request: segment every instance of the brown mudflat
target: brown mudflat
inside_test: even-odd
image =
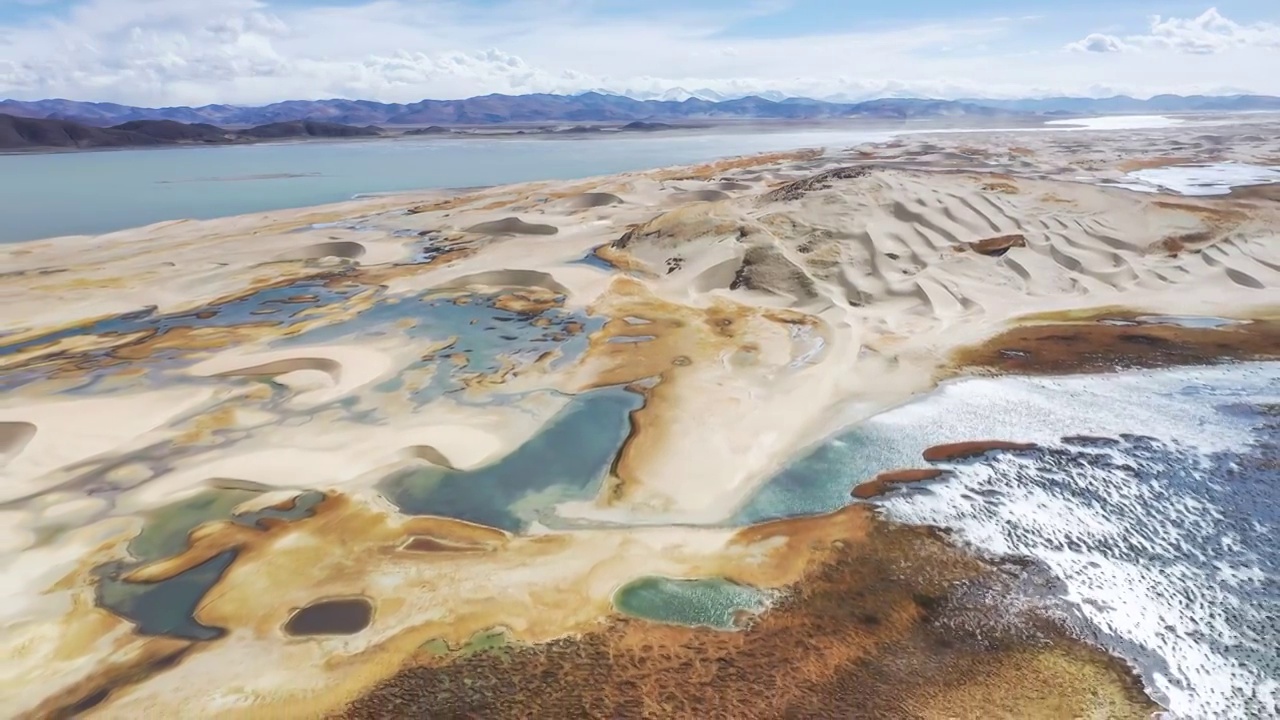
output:
[[[1280,184],[1275,183],[1256,185],[1238,186],[1231,189],[1230,196],[1234,198],[1250,200],[1260,200],[1265,201],[1280,202]]]
[[[879,474],[873,479],[856,486],[850,494],[854,497],[860,499],[869,499],[883,495],[891,490],[897,485],[916,483],[935,479],[943,475],[944,471],[939,469],[930,468],[926,469],[908,469],[885,472]]]
[[[1111,320],[1112,324],[1097,322],[1094,317],[1014,327],[982,344],[961,349],[952,356],[952,363],[957,372],[972,369],[1019,374],[1049,374],[1110,372],[1118,369],[1205,365],[1235,360],[1248,361],[1280,359],[1280,320],[1266,319],[1214,328],[1145,323],[1135,320],[1132,325],[1113,323],[1120,315],[1110,313],[1098,316]]]
[[[1007,601],[1016,580],[947,544],[935,531],[878,521],[864,505],[840,511],[867,515],[872,525],[867,535],[832,542],[823,560],[776,605],[740,631],[728,632],[619,619],[588,633],[536,646],[508,645],[495,652],[426,657],[370,691],[339,714],[343,718],[430,717],[537,718],[905,718],[1078,717],[1147,718],[1158,709],[1143,694],[1130,672],[1098,649],[1075,639],[1046,618],[1007,609],[1026,605]],[[788,520],[797,532],[829,518]]]
[[[938,445],[926,449],[923,453],[923,458],[930,462],[946,462],[973,458],[997,451],[1021,451],[1032,450],[1038,447],[1033,443],[1027,443],[993,440],[981,440],[977,441],[968,441]]]

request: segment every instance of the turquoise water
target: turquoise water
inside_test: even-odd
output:
[[[325,497],[319,492],[302,493],[290,509],[266,508],[234,517],[231,512],[236,506],[256,496],[254,491],[219,489],[209,489],[193,497],[158,509],[149,516],[145,528],[128,545],[131,561],[115,561],[96,567],[95,572],[99,580],[96,593],[98,604],[135,623],[140,633],[148,635],[167,635],[197,640],[209,640],[222,636],[222,629],[204,626],[193,618],[193,614],[206,594],[234,561],[237,550],[225,551],[202,563],[169,579],[154,583],[126,582],[120,578],[130,570],[161,559],[179,554],[187,548],[189,533],[203,523],[229,519],[238,524],[254,527],[260,520],[269,518],[292,521],[312,515],[314,506]]]
[[[201,641],[215,639],[224,635],[225,629],[203,625],[193,617],[203,597],[235,560],[237,549],[225,551],[204,562],[169,579],[155,583],[132,583],[121,580],[119,576],[129,566],[119,562],[107,564],[96,569],[99,579],[96,591],[97,604],[135,623],[138,633],[144,635],[164,635]]]
[[[0,156],[1,243],[66,235],[103,233],[171,219],[202,219],[349,200],[354,194],[489,185],[545,179],[568,179],[703,161],[725,156],[806,147],[845,147],[890,137],[883,131],[814,129],[801,131],[682,132],[656,135],[559,139],[387,139],[343,142],[306,142],[225,147],[202,147]]]
[[[559,520],[549,513],[561,502],[594,498],[630,428],[629,414],[640,407],[643,401],[639,395],[619,388],[608,388],[578,396],[545,430],[496,463],[466,472],[434,467],[409,470],[394,475],[379,484],[380,491],[404,513],[446,516],[521,533],[535,520],[556,526]]]
[[[759,614],[769,605],[767,595],[759,590],[717,578],[705,579],[677,579],[655,576],[638,579],[624,586],[615,593],[613,603],[621,613],[644,619],[673,624],[729,630],[740,628],[739,613]]]

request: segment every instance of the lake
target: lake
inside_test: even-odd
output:
[[[436,188],[480,186],[548,179],[569,179],[698,162],[726,156],[809,147],[844,147],[891,138],[893,131],[825,128],[789,131],[745,130],[563,138],[400,138],[353,141],[316,141],[220,147],[188,147],[0,156],[0,243],[66,235],[97,234],[173,219],[202,219],[343,201],[361,193],[380,193]]]
[[[838,127],[831,125],[784,129],[777,126],[730,126],[703,130],[560,137],[431,138],[410,137],[339,141],[302,141],[221,147],[177,147],[65,153],[0,155],[0,243],[70,235],[99,234],[167,220],[211,218],[344,201],[360,194],[496,185],[539,180],[563,180],[701,162],[729,156],[818,147],[835,150],[909,134],[967,132],[1059,132],[1158,128],[1193,122],[1155,115],[1100,118],[1076,118],[1056,124],[1010,128],[983,126],[957,127],[942,119]]]

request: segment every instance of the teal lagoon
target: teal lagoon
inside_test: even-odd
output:
[[[624,614],[651,621],[695,627],[708,627],[721,630],[734,630],[739,628],[741,614],[757,615],[768,607],[769,595],[760,590],[718,578],[700,579],[678,579],[651,575],[626,584],[616,592],[613,599],[615,608]]]

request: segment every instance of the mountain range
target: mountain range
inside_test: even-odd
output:
[[[494,94],[458,100],[426,100],[405,104],[339,99],[310,101],[294,100],[253,107],[223,104],[151,108],[56,99],[32,101],[0,100],[0,113],[21,117],[56,119],[103,127],[139,120],[168,120],[236,127],[302,120],[311,120],[356,125],[481,125],[510,123],[668,121],[732,119],[777,119],[991,117],[1022,113],[1046,115],[1209,111],[1280,110],[1280,97],[1252,95],[1216,96],[1161,95],[1146,100],[1123,96],[1108,98],[984,99],[942,100],[922,98],[892,98],[855,102],[836,102],[806,98],[750,96],[716,101],[678,88],[666,93],[668,99],[640,99],[591,91],[576,95],[531,94],[518,96]]]
[[[397,104],[358,100],[285,101],[255,108],[220,104],[194,107],[143,108],[107,103],[89,103],[57,99],[27,102],[10,100],[0,101],[0,113],[18,116],[66,120],[103,126],[136,120],[168,119],[186,123],[204,123],[231,126],[309,119],[348,124],[409,125],[477,125],[511,123],[663,121],[697,119],[819,119],[843,117],[882,117],[899,118],[967,115],[994,116],[1009,112],[972,103],[923,99],[897,99],[846,104],[791,98],[779,101],[753,96],[717,102],[690,97],[683,100],[638,100],[628,97],[592,92],[575,95],[532,94],[515,96],[495,94],[459,100],[423,100],[415,103]]]
[[[241,144],[280,139],[374,137],[384,134],[381,129],[373,126],[360,127],[316,121],[292,121],[273,123],[240,130],[228,130],[206,123],[189,124],[171,120],[134,120],[106,128],[91,126],[64,119],[19,117],[0,113],[0,150],[84,149],[122,147],[138,147],[183,144]]]
[[[319,138],[336,139],[438,135],[483,135],[490,137],[505,135],[611,133],[646,133],[678,129],[683,127],[660,122],[638,121],[606,127],[598,124],[566,126],[546,125],[521,129],[512,127],[486,130],[451,128],[436,125],[412,128],[386,129],[372,125],[358,126],[314,120],[281,121],[247,128],[229,129],[206,123],[185,123],[173,120],[132,120],[109,127],[98,127],[64,119],[21,117],[0,113],[0,151],[48,151],[169,145],[219,145]]]

